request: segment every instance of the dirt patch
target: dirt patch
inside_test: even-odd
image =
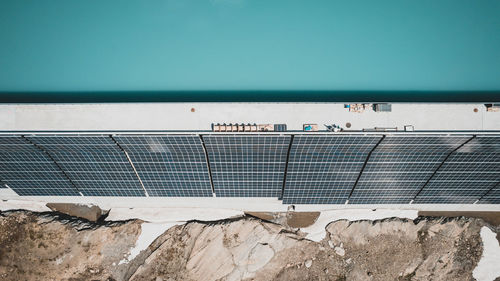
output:
[[[441,217],[458,217],[462,216],[472,218],[480,218],[492,225],[496,227],[500,226],[500,212],[489,212],[469,211],[419,211],[418,216]]]
[[[499,230],[500,226],[500,212],[490,212],[484,211],[486,212],[472,211],[419,211],[418,216],[439,217],[461,217],[461,216],[473,218],[478,218],[482,219]],[[496,236],[496,237],[500,245],[500,231]]]
[[[272,212],[245,212],[245,216],[246,215],[253,217],[258,218],[265,221],[272,222],[275,220],[275,217]]]
[[[289,212],[288,215],[289,216],[287,221],[288,225],[289,226],[293,228],[302,228],[307,227],[315,223],[318,218],[320,214],[320,212]]]
[[[270,222],[280,224],[286,227],[295,228],[302,228],[307,227],[315,223],[321,212],[245,212],[245,214],[254,217]]]

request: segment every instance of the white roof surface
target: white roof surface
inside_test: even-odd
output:
[[[500,112],[487,112],[484,104],[456,103],[392,103],[392,112],[375,112],[369,108],[362,113],[351,112],[341,103],[102,103],[100,104],[0,104],[0,131],[41,131],[45,130],[56,131],[68,130],[75,131],[93,130],[102,131],[122,130],[126,131],[135,130],[204,131],[211,130],[211,123],[228,123],[287,124],[289,130],[302,130],[303,124],[318,124],[321,130],[325,129],[323,124],[336,124],[345,128],[346,123],[352,123],[351,131],[377,127],[396,127],[402,131],[405,125],[413,125],[417,131],[431,130],[462,131],[500,130]]]

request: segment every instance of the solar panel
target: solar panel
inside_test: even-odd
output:
[[[496,185],[500,177],[500,136],[477,136],[457,150],[451,154],[449,158],[445,162],[415,200],[415,203],[453,203],[457,204],[461,203],[468,204],[473,203],[480,198]],[[483,203],[486,199],[478,203]],[[490,194],[494,195],[495,191]]]
[[[80,196],[76,189],[47,154],[20,136],[0,136],[0,177],[2,184],[2,188],[6,184],[19,195],[26,196]]]
[[[216,195],[220,197],[279,197],[282,189],[286,158],[291,136],[267,135],[204,135],[203,137],[209,157],[210,166]]]
[[[455,149],[470,138],[466,136],[450,136],[416,135],[406,136],[395,135],[391,136],[386,136],[373,152],[368,161],[349,201],[350,204],[404,204],[409,203],[432,175],[449,153]]]
[[[481,199],[479,200],[478,204],[500,204],[500,180],[499,180],[496,185],[483,195]]]
[[[379,135],[314,134],[282,135],[274,133],[255,134],[211,134],[200,137],[194,134],[174,135],[59,135],[38,135],[23,137],[16,135],[0,135],[0,189],[7,185],[20,195],[80,196],[79,192],[87,196],[144,196],[146,190],[150,196],[183,196],[206,197],[212,196],[211,178],[215,192],[220,197],[282,197],[284,204],[344,204],[348,198],[350,204],[405,204],[415,198],[414,203],[428,204],[459,203],[500,204],[500,135],[456,135],[390,134],[383,138]],[[282,195],[283,182],[286,178],[285,188]]]
[[[129,155],[147,191],[150,196],[170,196],[181,197],[186,196],[203,197],[212,196],[212,192],[206,158],[200,138],[196,135],[145,136],[127,136],[121,135],[114,138]]]
[[[285,188],[283,198],[283,203],[288,204],[341,204],[345,203],[369,153],[381,138],[381,136],[329,135],[296,135],[293,140],[289,158]]]
[[[72,181],[85,196],[146,196],[135,173],[124,153],[108,135],[77,136],[61,135],[57,136],[31,136],[27,138],[49,153],[52,157],[65,172]]]

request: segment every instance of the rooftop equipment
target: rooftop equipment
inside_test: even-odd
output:
[[[287,130],[287,125],[285,124],[274,124],[274,131],[279,132],[286,132]]]
[[[334,132],[338,132],[343,130],[339,125],[333,124],[329,124],[331,125],[324,124],[325,128],[326,126],[327,131]]]
[[[270,131],[274,131],[274,126],[271,124],[261,124],[257,125],[258,132],[259,131],[263,132]]]
[[[489,112],[500,112],[500,104],[485,104],[486,108],[486,111]]]
[[[212,131],[215,132],[262,132],[283,131],[287,131],[287,124],[249,124],[251,123],[245,124],[229,123],[228,125],[224,124],[216,123],[218,124],[212,124]]]
[[[350,112],[354,112],[361,113],[365,111],[365,109],[369,107],[371,105],[369,104],[346,104],[345,103],[344,108],[348,108]]]
[[[373,106],[373,110],[376,112],[390,112],[392,111],[392,107],[391,104],[383,103],[379,103],[381,104],[374,104]]]
[[[408,132],[409,131],[414,131],[414,126],[412,125],[404,125],[404,131]]]
[[[316,124],[304,124],[303,127],[303,131],[307,132],[310,131],[318,131],[318,125]]]

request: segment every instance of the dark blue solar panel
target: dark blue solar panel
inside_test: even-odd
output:
[[[2,182],[2,188],[6,184],[19,195],[30,196],[81,196],[71,183],[53,161],[49,158],[47,154],[20,136],[0,136],[0,179]]]
[[[6,183],[2,181],[2,178],[0,178],[0,188],[6,188],[8,187],[4,184]]]
[[[457,204],[462,203],[466,204],[473,203],[487,193],[500,179],[500,136],[478,136],[451,154],[449,158],[445,162],[415,200],[415,203],[442,203],[446,204],[453,203]]]
[[[296,135],[293,140],[288,165],[285,190],[283,197],[283,203],[290,204],[343,204],[345,203],[369,153],[376,144],[380,140],[381,136],[356,136],[342,135],[338,136],[330,135]]]
[[[349,201],[350,204],[404,204],[409,203],[432,175],[449,153],[458,147],[470,138],[465,136],[446,136],[420,135],[403,136],[395,135],[393,136],[386,136],[373,152],[370,157],[351,197]]]
[[[286,158],[291,136],[267,135],[207,135],[203,136],[209,157],[212,174],[216,195],[220,197],[279,197],[282,189]]]
[[[181,197],[185,196],[198,197],[205,197],[212,196],[211,186],[205,153],[199,136],[195,135],[144,136],[127,136],[122,135],[114,137],[120,145],[129,155],[147,191],[150,196],[170,196]]]
[[[388,135],[373,151],[364,166],[369,153],[381,139],[381,135],[313,135],[302,134],[295,136],[290,151],[283,202],[287,204],[344,204],[364,165],[363,171],[349,201],[350,204],[394,204],[407,203],[421,190],[414,203],[461,203],[500,204],[500,135],[479,135],[452,153],[471,136],[447,135]],[[212,196],[209,172],[205,152],[199,135],[116,135],[113,140],[109,135],[53,135],[22,137],[13,135],[0,137],[0,188],[8,186],[21,195],[34,195],[79,196],[78,189],[86,196],[145,196],[139,177],[150,196]],[[288,150],[291,137],[267,133],[251,135],[204,135],[217,197],[237,196],[280,197]]]
[[[109,136],[105,135],[93,136],[88,135],[84,136],[57,135],[59,136],[35,136],[27,137],[33,142],[49,153],[52,157],[65,172],[72,181],[85,196],[146,196],[133,169],[125,155]]]
[[[500,204],[500,180],[498,181],[496,185],[483,195],[481,199],[479,200],[478,204]]]

